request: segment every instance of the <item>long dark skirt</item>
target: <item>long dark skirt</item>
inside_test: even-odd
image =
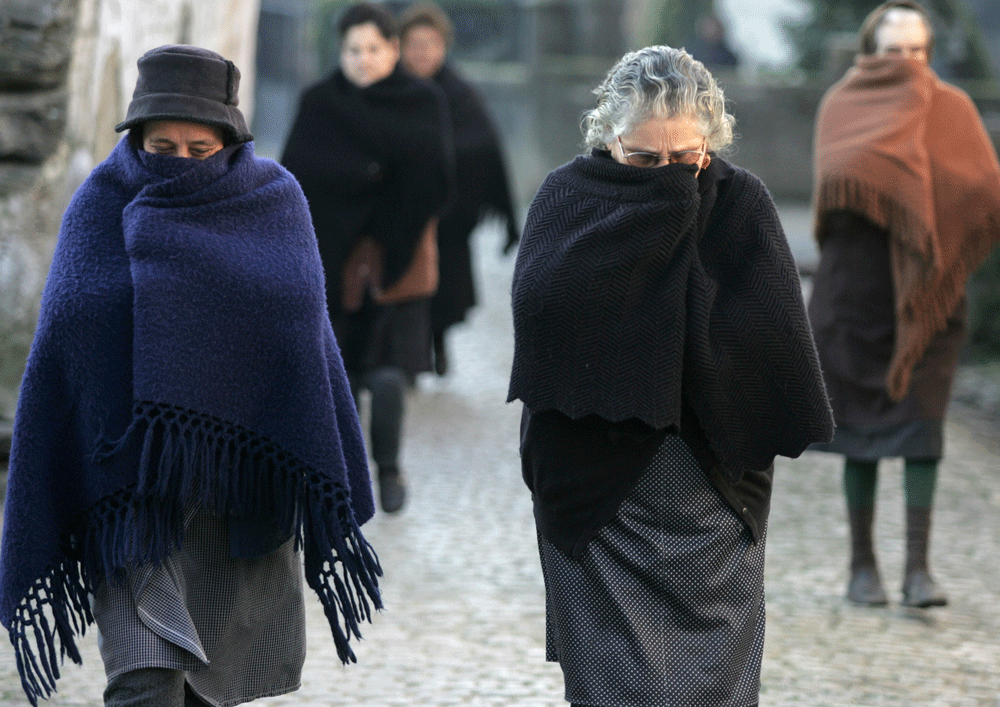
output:
[[[610,523],[587,546],[579,562],[568,557],[540,536],[539,545],[546,590],[546,658],[560,663],[564,674],[567,702],[606,707],[646,707],[692,705],[703,707],[748,707],[757,703],[764,636],[764,541],[754,543],[749,531],[710,483],[682,440],[670,435]]]
[[[832,442],[814,447],[819,450],[840,453],[856,459],[876,460],[882,457],[939,458],[943,452],[943,423],[954,375],[966,335],[966,303],[962,299],[943,330],[934,339],[912,372],[910,393],[901,401],[892,401],[884,385],[895,342],[895,308],[888,233],[860,215],[845,211],[826,214],[828,235],[824,243],[809,305],[809,314],[837,427]]]

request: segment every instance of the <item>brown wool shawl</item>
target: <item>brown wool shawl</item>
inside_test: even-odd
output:
[[[964,294],[967,279],[1000,238],[1000,168],[994,148],[972,101],[964,92],[940,80],[926,64],[915,60],[861,55],[845,76],[826,93],[819,107],[815,136],[815,236],[821,245],[826,237],[823,217],[827,212],[847,209],[861,214],[890,234],[896,318],[896,342],[885,382],[889,396],[900,401],[909,391],[911,373]]]

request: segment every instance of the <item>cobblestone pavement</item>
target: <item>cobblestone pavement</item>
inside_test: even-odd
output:
[[[408,505],[398,516],[377,515],[365,528],[383,563],[386,610],[365,628],[356,665],[340,666],[319,604],[309,598],[309,652],[299,692],[256,702],[262,706],[494,706],[557,707],[563,705],[560,669],[543,661],[543,591],[529,497],[520,479],[517,452],[518,406],[504,404],[511,351],[511,326],[507,304],[512,259],[498,260],[499,232],[481,231],[479,266],[485,304],[452,336],[453,372],[444,379],[424,377],[410,396],[403,461],[412,487]],[[767,589],[767,637],[761,691],[761,707],[1000,707],[1000,450],[986,429],[970,426],[957,411],[947,425],[948,454],[942,465],[932,549],[934,570],[950,594],[951,606],[927,611],[907,610],[897,604],[903,540],[900,464],[884,465],[879,492],[878,549],[893,605],[879,609],[854,608],[844,601],[847,543],[837,457],[808,453],[798,460],[779,459],[768,542]],[[94,636],[84,639],[84,667],[68,664],[51,705],[99,706],[104,680]],[[9,646],[0,649],[0,707],[24,704]]]

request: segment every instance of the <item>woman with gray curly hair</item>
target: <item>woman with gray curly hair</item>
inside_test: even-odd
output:
[[[516,343],[508,399],[523,402],[521,438],[522,472],[533,498],[546,591],[546,656],[562,665],[566,700],[576,705],[746,707],[757,704],[764,631],[763,551],[775,455],[797,456],[812,443],[832,437],[832,420],[801,295],[799,279],[770,196],[759,179],[718,156],[732,143],[734,118],[726,112],[723,93],[705,67],[683,50],[658,45],[624,55],[596,90],[597,104],[582,120],[588,152],[548,175],[529,209],[511,289]]]

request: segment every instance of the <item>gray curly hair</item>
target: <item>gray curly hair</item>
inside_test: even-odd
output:
[[[693,116],[706,139],[708,152],[724,152],[733,143],[735,118],[725,110],[725,98],[722,90],[705,66],[684,50],[661,45],[648,47],[626,54],[612,68],[603,82],[592,92],[598,96],[596,107],[583,115],[582,126],[585,147],[605,149],[617,137],[653,117]]]

